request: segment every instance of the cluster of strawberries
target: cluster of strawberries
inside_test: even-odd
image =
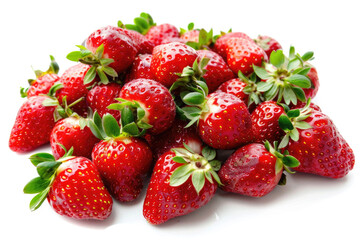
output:
[[[79,50],[68,54],[66,58],[77,63],[58,76],[59,67],[52,56],[49,69],[45,72],[35,71],[37,79],[29,81],[30,87],[21,89],[21,95],[27,98],[19,110],[10,136],[9,147],[16,152],[28,152],[50,142],[52,153],[36,153],[29,158],[36,167],[39,176],[30,181],[24,188],[25,193],[36,194],[30,203],[30,208],[35,211],[46,199],[57,213],[77,219],[105,219],[111,214],[113,199],[121,202],[132,201],[138,197],[143,188],[147,176],[151,175],[143,207],[143,214],[146,220],[153,224],[159,224],[175,217],[187,214],[205,205],[214,195],[218,187],[225,191],[256,197],[261,197],[269,193],[278,185],[286,184],[286,173],[305,172],[332,178],[342,178],[354,167],[355,159],[353,152],[332,121],[318,106],[311,102],[320,87],[316,69],[308,62],[314,57],[311,51],[300,56],[292,46],[288,56],[284,54],[279,43],[271,37],[261,36],[254,40],[242,32],[222,32],[214,37],[212,30],[195,29],[193,24],[179,31],[175,26],[168,24],[156,25],[149,14],[143,13],[130,24],[124,24],[119,21],[117,26],[108,26],[91,33]],[[217,152],[225,149],[235,150],[229,158],[221,161],[216,159]]]

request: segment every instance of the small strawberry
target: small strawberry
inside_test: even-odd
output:
[[[165,153],[157,160],[147,191],[143,207],[143,214],[146,220],[152,224],[161,224],[173,218],[188,214],[205,205],[209,202],[214,195],[217,189],[217,185],[221,183],[215,171],[219,169],[219,161],[214,160],[216,155],[216,151],[207,147],[202,150],[202,155],[196,153],[191,149],[185,145],[185,147],[179,148],[175,148]]]
[[[313,99],[316,95],[319,89],[320,85],[320,84],[316,68],[311,65],[307,63],[306,65],[310,67],[310,69],[308,73],[307,72],[307,77],[310,79],[311,83],[311,87],[306,89],[304,89],[304,91],[306,98],[310,98]]]
[[[209,93],[211,93],[215,91],[221,84],[228,80],[232,79],[234,76],[234,74],[229,67],[225,61],[216,53],[212,51],[208,50],[197,50],[197,51],[199,58],[206,58],[210,59],[206,66],[204,68],[206,71],[202,78],[204,78],[209,89]]]
[[[184,68],[188,66],[192,66],[194,62],[198,56],[197,52],[192,48],[182,43],[174,42],[172,43],[156,46],[153,51],[151,66],[151,70],[157,81],[164,85],[164,86],[168,88],[179,78],[178,74],[182,72]]]
[[[242,38],[237,38],[229,38],[226,42],[226,60],[231,70],[236,74],[240,71],[245,75],[249,75],[254,71],[252,66],[261,66],[263,62],[267,60],[267,56],[263,49],[258,46],[252,41]]]
[[[219,172],[219,177],[223,185],[221,187],[223,191],[231,192],[253,197],[262,197],[269,193],[278,185],[283,173],[283,168],[289,171],[289,167],[295,167],[299,165],[299,161],[287,153],[282,154],[278,152],[276,144],[273,148],[268,142],[265,142],[265,144],[253,143],[246,145],[236,150],[223,164]]]
[[[102,140],[93,148],[92,157],[94,163],[99,171],[102,178],[111,195],[116,199],[120,201],[132,201],[138,197],[143,187],[143,182],[151,168],[152,164],[152,153],[147,143],[142,139],[134,136],[133,131],[130,129],[133,122],[131,119],[133,113],[122,111],[121,128],[116,120],[111,114],[105,114],[102,119],[95,112],[93,121],[89,125],[96,136]]]
[[[135,59],[126,77],[125,82],[126,83],[132,80],[140,78],[151,79],[156,79],[151,71],[151,67],[152,55],[150,54],[139,54]]]
[[[109,113],[114,116],[117,120],[120,120],[120,112],[118,111],[112,110],[107,108],[109,105],[116,102],[115,98],[119,96],[122,86],[114,82],[113,82],[106,85],[105,84],[101,84],[94,87],[87,93],[86,100],[87,104],[91,109],[94,113],[96,110],[101,117],[107,113]]]
[[[239,78],[233,78],[223,83],[218,87],[217,91],[226,93],[231,94],[237,97],[243,101],[243,102],[247,103],[249,98],[248,94],[246,94],[244,90],[247,85],[247,83],[246,83]]]
[[[50,55],[51,62],[48,70],[44,72],[40,70],[35,70],[36,79],[30,79],[28,80],[30,87],[26,88],[21,88],[20,92],[22,97],[29,97],[27,98],[41,94],[47,94],[52,86],[57,82],[59,81],[59,77],[57,74],[59,70],[59,67],[55,60],[53,56]]]
[[[271,37],[263,35],[259,35],[255,40],[254,38],[255,43],[261,47],[265,52],[268,58],[270,58],[270,55],[272,51],[276,51],[277,50],[282,49],[282,47],[278,41]]]
[[[285,113],[284,109],[273,101],[265,101],[256,107],[256,108],[251,114],[252,125],[253,135],[253,141],[258,143],[262,143],[267,140],[270,142],[279,141],[285,134],[279,125],[278,121],[280,116]]]
[[[33,211],[39,208],[43,202],[47,199],[52,208],[60,215],[76,219],[89,219],[104,220],[111,214],[113,201],[109,193],[106,189],[100,177],[98,170],[88,158],[72,156],[72,148],[64,156],[57,160],[51,154],[45,153],[41,153],[35,154],[30,157],[31,162],[36,166],[39,176],[30,181],[24,188],[24,193],[31,194],[38,194],[30,201],[30,209]]]
[[[158,134],[168,129],[174,121],[176,112],[175,103],[168,89],[158,82],[148,79],[136,79],[125,84],[121,90],[117,100],[121,102],[117,104],[113,104],[108,108],[122,111],[126,107],[130,107],[136,114],[136,123],[138,127],[145,130],[148,129],[148,132],[152,134]]]
[[[227,44],[228,39],[233,38],[238,38],[245,39],[250,41],[254,41],[246,34],[241,32],[230,32],[226,33],[223,33],[215,42],[214,47],[213,45],[213,50],[226,60],[226,49],[228,45]]]

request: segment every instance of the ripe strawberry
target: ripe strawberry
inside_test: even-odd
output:
[[[193,30],[185,31],[185,32],[181,34],[180,38],[185,40],[187,42],[191,41],[192,42],[198,42],[199,40],[199,35],[200,31],[196,29],[191,29]]]
[[[147,39],[154,43],[155,46],[160,45],[164,39],[180,37],[179,31],[178,30],[174,25],[168,24],[159,24],[161,25],[152,26],[145,35]]]
[[[132,80],[140,78],[151,79],[155,79],[154,75],[152,74],[150,66],[151,66],[152,56],[151,54],[139,54],[135,59],[126,77],[125,82],[126,83]]]
[[[301,102],[299,101],[297,105],[294,106],[290,106],[291,109],[300,109],[305,107],[307,103],[305,102]],[[312,102],[310,104],[310,108],[311,108],[316,111],[322,112],[321,108],[316,104]]]
[[[51,206],[58,214],[77,219],[89,219],[104,220],[111,214],[113,201],[109,193],[104,186],[97,170],[93,163],[89,159],[82,157],[78,157],[72,156],[72,148],[63,157],[57,160],[51,154],[45,153],[34,154],[30,158],[32,162],[37,168],[39,176],[30,181],[24,188],[24,193],[31,194],[38,194],[30,201],[30,209],[35,210],[39,208],[46,198]]]
[[[153,171],[147,191],[143,207],[143,214],[146,220],[152,224],[162,224],[170,219],[188,214],[207,204],[214,195],[220,182],[216,172],[216,165],[220,162],[213,160],[217,152],[208,148],[204,148],[202,155],[196,154],[189,148],[186,149],[184,148],[176,148],[163,154],[157,161]]]
[[[116,29],[120,32],[122,32],[122,31],[132,39],[137,50],[137,54],[135,55],[142,54],[151,54],[153,50],[154,46],[154,43],[146,38],[145,36],[140,33],[139,32],[127,29]]]
[[[183,39],[179,37],[171,37],[163,39],[160,45],[171,43],[175,42],[180,43],[186,44],[186,41]]]
[[[222,58],[221,56],[214,52],[209,50],[197,50],[197,51],[199,58],[208,58],[210,59],[206,66],[204,68],[206,71],[203,77],[205,79],[210,93],[214,92],[221,84],[228,80],[233,78],[234,74],[226,63]]]
[[[118,111],[112,110],[107,108],[109,105],[116,102],[115,98],[119,96],[121,88],[121,85],[113,82],[106,85],[102,84],[94,87],[87,93],[86,99],[87,105],[91,108],[94,113],[96,110],[101,117],[107,113],[109,113],[114,116],[117,120],[120,120],[120,112]]]
[[[267,140],[270,142],[279,141],[285,135],[284,131],[280,127],[278,121],[280,116],[285,113],[283,107],[278,105],[275,101],[265,101],[256,107],[256,108],[251,114],[252,125],[253,137],[253,141],[258,143],[262,143]]]
[[[224,191],[231,192],[253,197],[260,197],[264,196],[273,190],[278,185],[283,173],[283,168],[288,169],[288,167],[294,167],[299,165],[299,162],[293,157],[287,154],[282,154],[277,151],[276,145],[274,149],[267,141],[265,144],[253,143],[246,145],[236,150],[225,162],[220,169],[219,174],[220,179],[223,185],[221,187]]]
[[[72,116],[68,117],[57,122],[51,132],[50,137],[50,143],[54,157],[57,159],[66,154],[64,149],[70,149],[72,146],[74,150],[73,153],[76,156],[81,156],[86,158],[91,159],[91,153],[94,145],[100,141],[98,138],[93,135],[89,127],[85,126],[85,124],[80,122],[86,120],[81,118],[78,115],[74,114]]]
[[[236,74],[240,71],[245,75],[250,75],[253,71],[253,65],[257,66],[261,66],[263,61],[268,59],[267,58],[266,54],[263,49],[258,46],[252,41],[242,38],[229,38],[226,42],[227,45],[226,50],[226,60],[231,70]]]
[[[94,163],[98,169],[106,187],[114,198],[120,201],[132,201],[138,197],[143,187],[143,182],[152,165],[152,153],[147,143],[142,138],[132,137],[133,131],[126,132],[133,121],[125,122],[132,116],[132,112],[122,112],[122,126],[121,129],[116,119],[111,114],[105,114],[102,119],[95,112],[93,121],[89,122],[92,130],[95,135],[102,140],[93,148],[92,157]]]
[[[119,98],[120,104],[114,104],[109,108],[113,109],[122,110],[124,106],[128,106],[138,113],[136,123],[141,129],[148,129],[149,133],[154,134],[158,134],[168,129],[174,121],[176,112],[175,103],[168,89],[166,88],[158,82],[148,79],[136,79],[125,84],[120,92]]]
[[[164,86],[168,88],[179,78],[178,74],[182,72],[184,68],[188,66],[192,66],[194,62],[198,56],[197,52],[192,48],[182,43],[174,42],[172,43],[156,46],[153,51],[151,66],[151,70],[157,81],[164,85]]]
[[[311,87],[306,89],[304,89],[304,91],[306,98],[311,98],[313,99],[316,95],[318,91],[320,85],[318,76],[316,68],[310,65],[310,64],[306,64],[310,67],[309,73],[308,71],[307,77],[310,79],[311,83]]]
[[[40,70],[35,70],[36,79],[29,79],[28,81],[30,85],[30,87],[26,88],[27,89],[21,88],[21,96],[30,98],[28,97],[36,96],[40,94],[45,94],[49,93],[50,88],[58,81],[59,81],[59,77],[57,74],[59,70],[59,66],[58,65],[55,61],[54,57],[50,55],[51,62],[48,70],[44,72]]]
[[[216,52],[222,57],[226,60],[226,56],[227,41],[231,38],[237,38],[246,39],[250,41],[254,41],[246,34],[241,32],[228,32],[230,33],[226,33],[218,38],[215,43],[213,49]]]
[[[234,78],[232,79],[227,81],[223,83],[218,87],[217,91],[218,91],[234,95],[235,96],[242,100],[244,103],[248,103],[248,101],[249,95],[245,93],[245,91],[244,90],[247,85],[245,82],[238,78]]]
[[[265,52],[268,58],[270,58],[270,55],[272,51],[276,51],[277,50],[282,49],[282,47],[278,41],[271,37],[263,35],[260,35],[256,38],[258,39],[254,39],[255,43],[262,48]]]

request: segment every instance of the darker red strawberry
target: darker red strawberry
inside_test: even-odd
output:
[[[206,154],[200,155],[184,148],[176,148],[171,151],[164,153],[157,161],[153,171],[147,191],[143,207],[143,214],[146,220],[152,224],[161,224],[173,218],[188,214],[205,205],[209,202],[216,192],[217,186],[220,182],[211,162],[218,162],[212,161],[216,154],[214,150]]]
[[[151,70],[156,80],[168,88],[179,78],[178,74],[182,72],[184,68],[188,66],[192,66],[194,62],[198,56],[197,52],[192,48],[182,43],[175,42],[171,43],[157,46],[154,48],[152,60],[151,65]]]
[[[311,82],[311,87],[306,89],[304,89],[304,91],[306,98],[311,98],[313,99],[316,95],[319,89],[320,84],[316,68],[312,66],[308,66],[311,67],[311,68],[307,75]],[[310,65],[309,63],[308,65]]]
[[[148,54],[139,54],[135,59],[126,77],[125,82],[126,83],[132,80],[140,78],[151,79],[156,79],[151,71],[151,67],[152,55]]]
[[[179,31],[178,30],[174,25],[168,24],[159,24],[161,25],[152,26],[145,35],[147,39],[151,41],[156,46],[161,44],[164,39],[180,37]]]
[[[226,60],[226,54],[227,42],[229,38],[237,38],[246,39],[250,41],[254,41],[246,34],[241,32],[230,32],[223,35],[217,39],[214,45],[213,50]]]
[[[102,84],[94,87],[88,92],[86,97],[86,101],[88,105],[92,110],[93,112],[97,111],[101,117],[107,113],[109,113],[114,116],[117,120],[120,120],[120,112],[115,110],[108,109],[107,107],[111,104],[116,102],[115,98],[119,96],[121,88],[121,85],[118,84],[113,82],[106,85]]]
[[[199,58],[206,58],[210,59],[206,66],[204,68],[206,71],[203,77],[205,80],[208,87],[210,93],[214,92],[221,84],[228,80],[233,78],[234,74],[221,56],[214,52],[209,50],[199,50],[197,51]]]
[[[234,95],[235,96],[242,100],[244,103],[248,103],[248,99],[249,95],[244,92],[244,90],[247,85],[245,82],[238,78],[234,78],[225,82],[218,87],[217,91],[223,92]]]
[[[98,171],[94,164],[87,158],[72,156],[72,148],[63,157],[57,160],[50,154],[46,153],[33,154],[30,158],[32,162],[37,168],[39,176],[30,181],[24,188],[24,193],[33,194],[37,194],[30,203],[30,209],[35,210],[40,207],[44,200],[47,199],[51,207],[60,215],[76,219],[87,219],[104,220],[111,214],[113,201],[109,193],[105,187],[101,179]]]
[[[263,35],[259,35],[255,40],[254,38],[255,43],[261,47],[265,52],[268,58],[270,58],[270,55],[272,51],[276,51],[277,50],[282,49],[282,47],[278,41],[271,37]]]

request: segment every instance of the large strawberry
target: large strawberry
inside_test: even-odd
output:
[[[134,134],[132,123],[132,112],[124,110],[121,116],[121,127],[113,116],[109,114],[105,114],[102,119],[95,112],[93,121],[88,123],[95,135],[102,140],[93,148],[92,157],[94,163],[99,171],[104,183],[113,197],[120,201],[132,201],[138,197],[143,187],[143,182],[152,165],[152,153],[149,146],[143,139],[131,136],[139,135],[136,131]]]
[[[151,65],[151,70],[157,81],[164,85],[164,86],[168,88],[179,78],[178,74],[182,72],[184,68],[188,66],[192,66],[194,62],[198,56],[197,52],[192,48],[182,43],[172,42],[172,43],[160,45],[155,47],[153,51],[153,55]]]
[[[64,156],[57,160],[51,154],[45,153],[41,153],[35,154],[30,157],[31,162],[36,166],[39,176],[31,180],[24,188],[24,193],[31,194],[38,194],[30,201],[30,209],[35,210],[39,208],[43,202],[47,199],[49,203],[58,214],[72,218],[79,219],[89,219],[104,220],[111,214],[113,201],[109,193],[105,187],[100,177],[98,170],[88,158],[72,156],[72,148]]]
[[[110,108],[122,111],[126,107],[130,107],[136,114],[136,119],[135,121],[139,128],[144,129],[148,129],[149,133],[154,134],[158,134],[169,128],[174,120],[176,112],[175,103],[168,89],[158,82],[150,79],[136,79],[125,84],[121,90],[118,100],[121,102],[118,104],[112,104]]]
[[[239,38],[249,40],[249,41],[253,41],[247,34],[240,32],[229,32],[227,33],[223,33],[215,42],[214,47],[213,45],[213,50],[216,52],[226,60],[226,55],[227,41],[231,38]]]
[[[263,35],[259,35],[255,40],[254,38],[255,43],[261,47],[265,52],[268,57],[269,58],[270,58],[271,52],[274,51],[281,49],[282,49],[282,47],[278,41],[271,37]]]
[[[151,67],[152,55],[150,54],[139,54],[135,59],[126,77],[125,81],[126,83],[132,80],[140,78],[152,79],[156,79],[151,71]]]
[[[59,70],[59,67],[55,60],[53,56],[50,55],[51,62],[49,67],[48,70],[44,72],[40,70],[35,70],[36,79],[29,79],[28,81],[30,86],[27,88],[21,88],[20,92],[22,97],[29,97],[27,98],[41,94],[47,94],[52,86],[57,82],[59,81],[59,76],[57,75]]]
[[[265,144],[253,143],[246,145],[236,150],[223,164],[219,172],[220,179],[223,185],[221,187],[224,191],[231,192],[254,197],[262,197],[270,192],[278,185],[283,173],[283,167],[289,171],[289,167],[295,167],[299,165],[298,160],[288,154],[289,153],[281,154],[277,149],[277,144],[273,148],[267,141]]]
[[[153,171],[147,191],[143,207],[143,214],[146,220],[152,224],[161,224],[175,217],[186,215],[207,204],[215,194],[217,187],[220,181],[215,171],[219,169],[219,162],[215,160],[216,152],[208,148],[204,148],[201,155],[194,152],[187,146],[182,148],[175,148],[163,154],[157,161]]]

